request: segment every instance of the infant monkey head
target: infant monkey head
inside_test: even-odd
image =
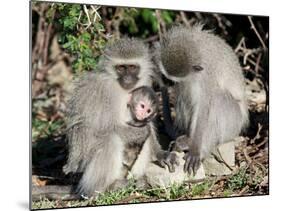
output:
[[[138,127],[142,127],[144,126],[155,118],[157,114],[158,110],[159,103],[158,100],[156,93],[154,92],[152,88],[146,86],[142,86],[131,91],[129,101],[127,105],[130,111],[131,115],[131,120],[130,120],[126,123],[131,126]]]

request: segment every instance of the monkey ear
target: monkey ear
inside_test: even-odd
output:
[[[192,65],[193,70],[197,72],[199,72],[203,70],[204,68],[202,66],[198,65],[194,65],[193,67]]]

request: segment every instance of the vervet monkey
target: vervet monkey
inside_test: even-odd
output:
[[[129,93],[129,101],[127,106],[130,111],[131,115],[131,119],[126,123],[133,127],[123,127],[119,128],[118,133],[125,144],[123,155],[123,166],[122,171],[123,179],[117,181],[111,185],[109,189],[115,189],[120,187],[120,183],[122,187],[128,183],[127,178],[139,155],[145,142],[149,136],[151,131],[152,126],[148,124],[154,119],[157,114],[159,105],[158,98],[156,94],[151,87],[144,86],[136,88]],[[139,184],[146,183],[144,176]]]
[[[151,87],[143,86],[132,90],[129,94],[129,100],[127,106],[130,110],[131,115],[131,119],[126,123],[129,125],[134,127],[127,127],[121,126],[118,131],[122,140],[125,144],[124,145],[123,157],[122,166],[122,176],[108,187],[109,190],[113,190],[120,187],[128,184],[128,178],[131,171],[140,153],[145,142],[151,133],[151,129],[149,124],[154,118],[157,114],[159,105],[158,98],[156,94]],[[40,200],[43,196],[49,199],[62,200],[76,200],[81,198],[81,196],[77,195],[70,186],[52,186],[48,185],[43,187],[32,187],[32,201]],[[149,185],[144,176],[141,181],[137,181],[138,189],[143,184],[145,188]]]
[[[194,173],[198,170],[201,161],[207,157],[216,146],[231,140],[238,135],[247,126],[248,120],[248,111],[244,88],[244,80],[241,68],[238,59],[230,46],[222,39],[211,32],[202,29],[203,26],[198,24],[190,28],[179,26],[174,27],[165,34],[160,45],[160,70],[167,78],[175,82],[176,102],[175,109],[176,111],[175,124],[176,129],[183,132],[183,136],[180,136],[175,142],[175,148],[181,149],[186,152],[184,170],[190,173]]]
[[[124,154],[128,148],[125,144],[136,143],[144,143],[136,160],[131,168],[131,172],[134,177],[138,179],[144,176],[147,164],[152,161],[158,160],[160,164],[167,165],[171,169],[176,162],[176,155],[162,150],[157,140],[152,122],[142,127],[136,127],[126,124],[132,120],[131,111],[127,105],[130,100],[130,92],[134,89],[144,86],[151,87],[152,65],[150,55],[148,49],[142,41],[136,39],[124,38],[106,46],[104,53],[100,59],[96,72],[87,74],[78,81],[74,92],[70,100],[67,115],[67,119],[69,147],[69,155],[67,163],[63,169],[66,174],[70,172],[83,172],[82,177],[78,185],[78,190],[81,195],[94,196],[98,193],[121,186],[126,185],[126,179],[123,173],[123,162],[126,162]]]

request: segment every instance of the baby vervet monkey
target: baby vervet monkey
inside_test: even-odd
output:
[[[82,177],[78,185],[78,193],[89,196],[95,196],[99,193],[116,188],[122,187],[128,183],[124,173],[124,163],[129,165],[129,169],[135,179],[140,180],[145,174],[146,168],[149,162],[156,161],[163,165],[167,165],[172,171],[176,160],[175,154],[162,150],[155,134],[155,130],[151,122],[148,122],[155,113],[149,110],[149,98],[145,97],[138,102],[138,97],[142,96],[141,90],[136,90],[136,94],[131,95],[133,90],[145,86],[151,87],[152,83],[151,78],[153,74],[151,59],[147,46],[141,40],[124,38],[107,45],[97,67],[96,73],[89,73],[79,79],[71,98],[68,103],[67,122],[67,133],[69,149],[69,154],[67,164],[62,168],[66,174],[70,172],[82,172]],[[135,151],[133,158],[126,158],[130,151]]]
[[[201,161],[208,157],[214,148],[223,143],[230,141],[240,133],[248,125],[248,111],[244,88],[244,79],[238,59],[229,45],[223,40],[209,31],[202,30],[203,25],[197,25],[190,28],[186,28],[182,26],[174,27],[165,34],[160,45],[160,69],[163,75],[175,83],[176,103],[175,107],[176,115],[174,124],[177,131],[182,131],[183,135],[177,138],[174,144],[177,149],[185,151],[185,161],[184,170],[190,173],[194,173],[198,170]]]
[[[123,166],[122,171],[123,179],[117,181],[111,185],[109,189],[115,189],[120,187],[120,184],[126,185],[128,182],[129,173],[130,173],[142,149],[144,144],[151,132],[152,126],[150,123],[155,117],[158,111],[158,98],[156,94],[151,87],[143,86],[131,91],[129,95],[129,99],[127,107],[131,115],[129,117],[129,121],[125,122],[131,127],[122,127],[119,131],[121,139],[124,141],[125,145],[123,155]],[[137,183],[145,186],[145,176]]]

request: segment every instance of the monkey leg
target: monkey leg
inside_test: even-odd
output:
[[[89,196],[91,196],[98,192],[102,192],[106,191],[109,186],[116,180],[123,178],[122,173],[122,167],[123,147],[122,140],[116,135],[112,135],[107,137],[103,137],[104,144],[95,150],[89,162],[86,167],[78,186],[80,193]],[[97,142],[99,140],[94,140]]]
[[[185,160],[184,171],[195,174],[199,167],[202,160],[209,156],[211,152],[220,144],[227,142],[239,135],[241,129],[243,124],[243,118],[240,107],[237,101],[227,92],[220,92],[205,101],[201,104],[199,108],[195,108],[194,116],[191,122],[191,128],[193,128],[190,132],[191,136],[190,139],[186,137],[186,142],[189,148],[186,153]]]
[[[149,188],[151,187],[148,182],[147,179],[147,177],[145,176],[143,176],[137,179],[136,180],[136,188],[140,190],[144,190]]]
[[[119,189],[125,188],[130,184],[129,180],[124,178],[125,179],[120,179],[116,180],[109,186],[107,190],[110,191],[115,191]],[[142,176],[142,177],[136,179],[135,181],[135,185],[138,190],[144,190],[150,187],[150,185],[148,183],[146,176]]]
[[[69,151],[67,162],[63,167],[63,172],[66,174],[73,172],[83,171],[84,165],[82,165],[87,158],[91,155],[90,150],[93,147],[89,147],[89,140],[86,135],[88,132],[86,128],[81,125],[80,126],[76,125],[68,129],[67,135]]]
[[[129,180],[124,178],[125,179],[118,179],[116,180],[110,185],[109,186],[107,189],[109,191],[113,191],[127,187],[129,184]]]

